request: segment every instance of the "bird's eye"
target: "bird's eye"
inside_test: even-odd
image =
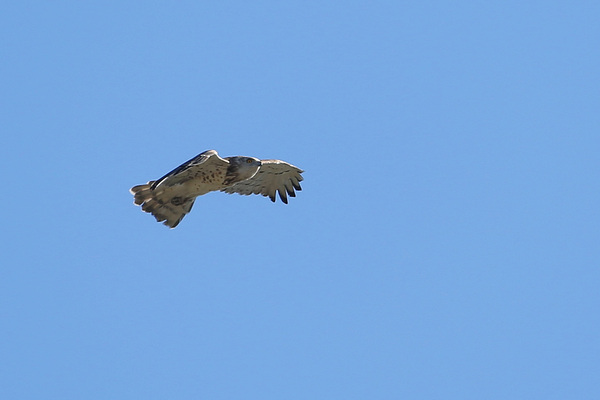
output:
[[[252,159],[247,159],[247,161],[245,161],[249,164],[252,163]]]

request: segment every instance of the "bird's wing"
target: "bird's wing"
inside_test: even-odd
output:
[[[221,158],[215,150],[208,150],[195,157],[179,166],[154,182],[151,187],[153,190],[162,185],[165,186],[171,186],[184,183],[185,182],[195,178],[201,170],[213,168],[226,168],[230,165],[228,161]]]
[[[290,164],[280,160],[261,160],[262,164],[257,173],[251,178],[237,183],[221,190],[228,193],[238,193],[243,195],[258,194],[269,197],[274,203],[276,200],[276,193],[278,192],[280,199],[286,204],[288,203],[287,194],[291,197],[295,197],[294,189],[301,191],[300,181],[304,178],[300,175],[304,171]]]

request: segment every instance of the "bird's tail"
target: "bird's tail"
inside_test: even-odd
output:
[[[163,224],[171,228],[175,228],[180,222],[186,214],[190,212],[192,208],[195,199],[184,199],[177,197],[166,196],[163,191],[157,191],[152,188],[154,181],[151,181],[146,184],[138,185],[131,188],[130,191],[134,196],[134,204],[140,205],[143,211],[150,213],[155,217],[158,222],[163,222]]]

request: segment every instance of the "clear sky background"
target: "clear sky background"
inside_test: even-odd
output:
[[[593,1],[418,1],[201,1],[5,2],[0,16],[1,146],[3,216],[0,302],[0,399],[600,399],[600,181],[600,3]],[[129,187],[155,179],[199,153],[214,148],[223,156],[242,155],[285,160],[305,170],[303,189],[287,206],[264,198],[211,193],[198,199],[192,212],[172,231],[132,204]]]

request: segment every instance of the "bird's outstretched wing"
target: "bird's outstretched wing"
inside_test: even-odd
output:
[[[226,168],[229,166],[229,162],[221,158],[215,150],[208,150],[189,160],[168,173],[159,179],[152,183],[151,189],[155,189],[160,185],[164,185],[171,186],[183,183],[197,177],[199,169],[209,171],[211,167],[217,167]]]
[[[276,193],[278,193],[281,200],[286,204],[289,202],[287,196],[295,197],[294,189],[299,191],[302,190],[299,182],[304,179],[301,175],[304,171],[290,164],[280,160],[261,160],[262,165],[257,173],[250,179],[238,183],[221,190],[227,193],[236,193],[244,195],[257,194],[268,196],[274,203],[276,200]]]

